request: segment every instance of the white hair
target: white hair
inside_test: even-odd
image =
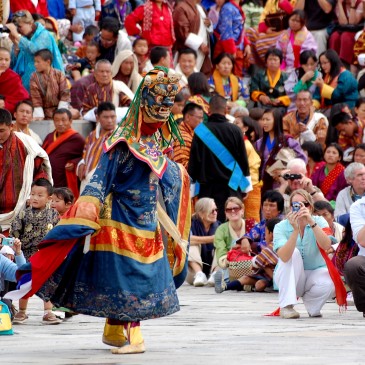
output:
[[[364,168],[365,166],[361,163],[357,162],[353,162],[346,167],[344,171],[344,175],[347,182],[350,182],[347,180],[351,179],[354,179],[356,171]]]
[[[295,159],[290,160],[287,165],[287,169],[289,169],[289,170],[296,166],[297,167],[301,168],[304,171],[306,171],[306,164],[303,159],[297,158],[293,158]]]

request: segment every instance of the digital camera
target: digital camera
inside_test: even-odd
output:
[[[299,202],[292,202],[292,211],[294,212],[298,212],[300,210],[301,206]]]
[[[14,244],[14,240],[16,239],[12,238],[11,238],[6,237],[2,238],[1,244],[4,246],[8,246],[12,247]]]
[[[294,180],[301,179],[302,177],[302,175],[300,174],[291,174],[287,173],[283,175],[283,178],[286,180]]]

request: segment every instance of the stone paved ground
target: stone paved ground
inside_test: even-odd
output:
[[[101,342],[104,319],[79,315],[57,326],[45,326],[41,324],[42,304],[38,298],[32,298],[29,307],[30,318],[26,324],[14,326],[15,335],[0,337],[0,365],[35,364],[112,364],[135,365],[139,364],[178,365],[220,365],[277,364],[284,365],[365,364],[365,321],[354,307],[350,307],[345,315],[339,315],[336,303],[327,303],[323,311],[324,318],[309,318],[302,303],[295,308],[303,315],[297,320],[284,320],[279,318],[262,316],[276,309],[277,293],[247,293],[227,292],[217,295],[212,288],[194,288],[184,284],[179,290],[181,311],[169,317],[144,322],[142,326],[147,352],[143,354],[133,355],[112,355],[108,347]]]

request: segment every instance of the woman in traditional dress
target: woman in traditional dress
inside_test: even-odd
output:
[[[263,127],[263,137],[258,140],[255,145],[256,149],[261,157],[260,174],[260,178],[263,184],[261,191],[262,196],[267,191],[279,186],[279,183],[275,182],[275,179],[280,172],[270,174],[266,171],[270,166],[274,165],[278,153],[281,149],[286,148],[293,150],[293,157],[300,158],[307,162],[307,158],[297,141],[289,136],[284,136],[282,128],[282,117],[279,111],[274,109],[270,109],[265,111],[261,119]]]
[[[315,101],[315,105],[317,108],[326,109],[331,108],[334,104],[341,103],[346,103],[350,108],[354,107],[359,96],[358,91],[358,84],[351,72],[345,69],[336,51],[329,49],[319,56],[319,60],[321,71],[323,75],[323,79],[319,77],[314,82],[318,88],[313,97]]]
[[[202,107],[204,111],[204,121],[207,121],[208,117],[210,113],[209,102],[210,102],[211,94],[209,90],[209,86],[208,81],[205,75],[201,72],[191,74],[188,78],[188,87],[191,95],[188,100],[188,102],[192,102]]]
[[[121,81],[125,83],[133,93],[135,93],[139,85],[142,78],[138,72],[138,61],[136,57],[132,51],[128,50],[124,50],[119,52],[114,61],[112,65],[112,78],[115,80]]]
[[[315,39],[305,26],[305,22],[306,18],[304,10],[295,10],[289,17],[289,28],[283,32],[282,32],[277,41],[276,47],[282,51],[283,55],[283,61],[281,65],[281,69],[289,73],[300,66],[300,55],[302,52],[310,50],[316,53],[317,49],[317,45]]]
[[[239,99],[243,99],[244,91],[244,86],[241,79],[234,75],[233,72],[235,61],[234,57],[228,53],[222,53],[215,59],[215,70],[211,76],[208,81],[212,91],[214,91],[225,98],[230,101],[236,101]]]
[[[341,163],[343,156],[343,151],[340,146],[336,143],[332,143],[327,146],[324,152],[324,159],[326,163],[325,165],[315,171],[312,176],[312,183],[316,186],[321,189],[322,192],[326,199],[334,204],[338,193],[348,185],[344,176],[344,167]]]
[[[275,46],[277,41],[283,30],[278,31],[274,28],[270,27],[266,24],[265,19],[269,14],[282,13],[283,15],[292,13],[296,0],[268,0],[261,15],[260,22],[257,29],[255,28],[251,28],[247,29],[246,33],[247,37],[251,44],[252,58],[251,63],[261,66],[265,66],[265,55],[268,49]]]

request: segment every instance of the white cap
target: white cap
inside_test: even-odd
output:
[[[364,66],[365,66],[365,53],[363,53],[358,56],[358,61],[359,65]]]
[[[15,253],[13,249],[11,247],[7,246],[3,246],[0,251],[0,254],[4,254],[2,255],[9,254],[14,255]]]

